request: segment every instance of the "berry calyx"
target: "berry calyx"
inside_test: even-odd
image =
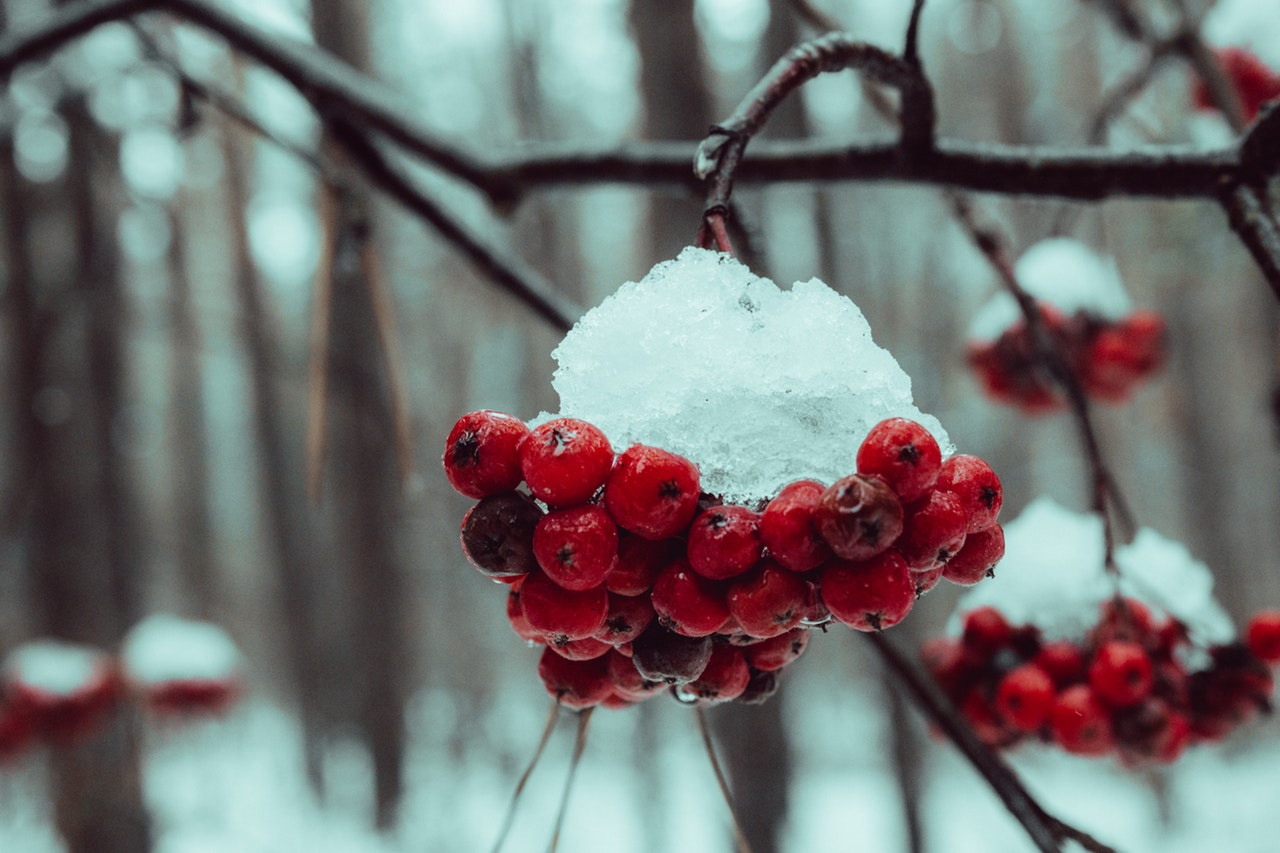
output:
[[[464,554],[475,568],[491,578],[507,578],[518,577],[536,569],[537,563],[533,549],[533,540],[536,527],[543,515],[543,510],[527,496],[514,491],[485,497],[465,515],[461,529],[461,541]]]
[[[923,497],[935,485],[941,466],[941,451],[936,439],[922,425],[912,420],[898,417],[885,420],[872,427],[856,454],[857,473],[881,477],[894,490],[903,503],[909,503]]]
[[[683,533],[696,514],[700,480],[698,469],[691,461],[675,453],[640,444],[635,444],[619,455],[607,481],[604,494],[604,505],[620,527],[647,539],[664,539]]]
[[[943,576],[950,582],[963,586],[971,586],[985,578],[994,576],[994,569],[1005,553],[1005,539],[1002,527],[997,524],[986,529],[968,534],[961,548],[942,566]]]
[[[844,560],[831,561],[822,571],[819,588],[822,599],[835,619],[856,630],[867,632],[884,630],[900,622],[910,612],[916,597],[916,590],[905,560],[895,551],[888,551],[871,559],[859,562]]]
[[[704,577],[714,580],[726,580],[746,572],[761,558],[763,547],[759,531],[760,515],[743,506],[723,505],[709,507],[695,518],[688,531],[686,553],[690,567]]]
[[[632,641],[642,633],[653,621],[656,615],[650,599],[646,596],[637,596],[631,597],[609,592],[608,597],[609,605],[604,625],[592,636],[616,647]]]
[[[443,464],[448,480],[455,490],[469,498],[479,499],[516,489],[522,478],[519,451],[520,444],[529,433],[528,426],[511,415],[489,410],[480,410],[463,415],[455,424],[448,435],[443,456]]]
[[[616,525],[605,510],[597,505],[589,504],[566,509],[552,510],[539,520],[533,533],[533,551],[539,565],[549,578],[568,590],[584,590],[600,585],[617,560],[618,544],[618,533]]]
[[[836,555],[847,560],[865,560],[886,551],[903,530],[903,508],[897,496],[885,481],[878,478],[854,474],[838,480],[824,491],[815,513],[815,523],[820,534]]]
[[[533,495],[551,506],[570,506],[587,502],[605,482],[613,465],[614,457],[612,447],[602,431],[588,422],[574,418],[556,418],[534,428],[520,445],[520,462],[524,479]]]

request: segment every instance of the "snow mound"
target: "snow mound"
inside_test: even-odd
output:
[[[636,441],[680,453],[700,466],[703,490],[740,502],[771,497],[786,483],[809,476],[829,483],[854,471],[856,450],[871,427],[887,417],[900,416],[917,420],[937,438],[946,455],[955,450],[939,421],[913,406],[910,380],[891,355],[873,342],[868,323],[855,304],[817,279],[795,283],[789,291],[757,276],[730,256],[688,247],[676,260],[659,263],[639,282],[629,282],[581,318],[552,354],[559,364],[552,381],[560,399],[560,415],[585,419],[602,429],[619,452]],[[552,418],[543,412],[531,425]]]
[[[960,615],[983,605],[996,606],[1014,624],[1035,623],[1048,639],[1079,639],[1097,621],[1100,605],[1114,594],[1115,586],[1103,564],[1104,544],[1102,522],[1096,515],[1071,512],[1045,497],[1030,504],[1018,518],[1005,524],[1006,550],[995,577],[975,586],[960,599],[949,629],[954,634],[960,633]],[[1157,615],[1170,615],[1187,625],[1192,644],[1201,647],[1233,641],[1236,633],[1229,618],[1212,594],[1213,578],[1207,566],[1195,559],[1183,545],[1143,527],[1130,544],[1116,548],[1115,558],[1120,571],[1119,592],[1148,604]]]
[[[236,675],[240,665],[240,654],[235,644],[221,627],[210,623],[188,620],[164,614],[157,614],[148,617],[133,627],[126,636],[121,649],[121,655],[125,671],[132,681],[144,684],[154,684],[177,680],[223,680]]]
[[[1114,259],[1097,253],[1080,241],[1068,238],[1052,238],[1034,244],[1017,260],[1014,271],[1019,284],[1034,298],[1055,307],[1068,316],[1083,310],[1115,321],[1129,313],[1131,306]],[[994,340],[1023,317],[1012,295],[1002,289],[977,312],[970,326],[970,339],[981,342]]]
[[[97,648],[53,639],[40,639],[23,644],[8,655],[4,667],[6,680],[27,685],[49,694],[60,696],[68,696],[88,687],[100,679],[110,665],[109,657]]]

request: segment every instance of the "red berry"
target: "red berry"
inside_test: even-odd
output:
[[[549,648],[561,656],[571,660],[589,660],[601,657],[612,650],[612,645],[594,637],[587,637],[574,640],[555,639],[547,644]]]
[[[565,589],[540,572],[534,572],[527,577],[520,588],[520,603],[526,619],[532,628],[541,632],[551,640],[560,642],[590,637],[604,625],[608,610],[608,595],[603,585],[580,591]]]
[[[1018,739],[1018,733],[1010,728],[999,715],[992,700],[983,689],[975,686],[966,693],[959,705],[959,710],[981,741],[992,748],[1009,745]]]
[[[822,571],[819,590],[824,602],[834,618],[846,625],[860,631],[880,631],[897,624],[909,613],[915,600],[915,587],[904,559],[895,551],[888,551],[871,559],[859,562],[840,560],[831,561]]]
[[[936,439],[920,423],[904,418],[896,417],[882,421],[871,429],[857,452],[856,463],[858,473],[878,476],[887,482],[903,503],[909,503],[923,497],[935,485],[941,466],[941,451]]]
[[[815,513],[815,520],[819,533],[835,554],[847,560],[864,560],[884,552],[903,531],[903,509],[900,501],[889,485],[879,478],[854,474],[837,481],[824,491]]]
[[[783,567],[795,572],[804,572],[815,568],[831,556],[831,549],[818,533],[814,518],[818,503],[826,487],[816,480],[800,480],[784,486],[776,497],[767,505],[760,518],[759,526],[761,538],[773,558]]]
[[[743,632],[753,637],[766,638],[785,633],[798,625],[806,612],[807,583],[794,573],[784,569],[772,560],[767,559],[760,562],[752,571],[735,579],[728,588],[726,599],[728,608]]]
[[[703,707],[714,705],[733,700],[743,693],[750,679],[750,672],[742,650],[732,645],[715,645],[706,667],[698,678],[677,688],[677,697]]]
[[[782,669],[800,656],[807,646],[810,635],[808,629],[796,628],[783,634],[743,647],[744,656],[751,667],[761,671],[773,671]]]
[[[587,504],[566,509],[553,510],[541,518],[533,533],[533,551],[539,565],[548,577],[564,588],[572,590],[584,590],[600,585],[616,562],[618,547],[618,532],[616,526],[605,510],[597,505]]]
[[[652,603],[662,625],[677,633],[692,637],[706,636],[718,632],[731,618],[725,599],[724,586],[694,572],[686,560],[677,560],[663,569],[656,579],[652,596]]]
[[[620,529],[617,561],[605,577],[605,585],[612,592],[626,596],[641,596],[649,593],[660,570],[673,560],[678,558],[680,553],[679,543],[672,539],[650,540]]]
[[[447,437],[443,460],[444,469],[452,487],[465,496],[478,499],[515,489],[522,479],[519,451],[520,442],[530,433],[528,427],[518,419],[510,415],[490,410],[482,410],[463,415],[455,424]]]
[[[942,465],[936,487],[938,491],[952,492],[959,497],[968,516],[967,532],[974,533],[990,527],[995,523],[1002,505],[1002,488],[999,478],[985,461],[978,457],[970,455],[956,455],[947,459]]]
[[[976,653],[988,658],[1007,646],[1013,638],[1014,632],[1013,628],[1001,612],[996,608],[989,606],[982,606],[968,612],[963,619],[962,639],[965,645]]]
[[[915,587],[916,598],[918,599],[937,585],[943,579],[943,565],[922,571],[911,570],[911,579]]]
[[[678,535],[686,529],[696,513],[700,480],[697,467],[687,459],[671,452],[635,443],[618,457],[606,485],[603,502],[620,527],[648,539],[663,539]]]
[[[548,647],[543,653],[538,664],[538,673],[548,691],[560,704],[570,708],[582,709],[599,704],[613,693],[613,684],[608,676],[607,659],[603,656],[585,660],[571,660],[560,655]]]
[[[1151,693],[1154,675],[1152,662],[1145,649],[1137,643],[1124,641],[1110,641],[1099,647],[1089,668],[1088,681],[1098,699],[1110,706],[1119,708],[1135,705]]]
[[[614,686],[616,692],[634,701],[644,699],[665,688],[666,684],[662,681],[647,680],[637,669],[631,658],[614,650],[609,652],[606,658],[607,673]]]
[[[927,496],[905,508],[902,533],[893,545],[907,562],[911,570],[920,571],[944,567],[965,543],[968,517],[960,498],[951,492],[932,491]]]
[[[545,642],[544,633],[530,625],[524,614],[520,599],[519,586],[515,586],[508,593],[506,613],[508,620],[516,634],[531,644],[541,644]]]
[[[1074,754],[1095,756],[1105,754],[1113,749],[1115,745],[1109,712],[1095,696],[1092,688],[1083,683],[1066,688],[1058,695],[1051,711],[1049,720],[1054,740],[1065,750]]]
[[[995,567],[1004,554],[1005,548],[1005,539],[1003,529],[998,523],[986,529],[968,534],[961,548],[943,566],[943,576],[949,581],[958,585],[967,586],[975,584],[984,578],[993,576]]]
[[[655,617],[655,611],[648,596],[623,596],[610,592],[608,596],[609,606],[604,626],[593,635],[615,647],[632,641],[651,624]]]
[[[696,679],[706,667],[712,653],[713,642],[709,636],[693,638],[674,633],[655,622],[632,642],[633,653],[631,659],[636,670],[647,680],[671,684],[682,684]]]
[[[696,517],[689,528],[686,551],[690,567],[703,576],[713,580],[724,580],[741,575],[757,563],[761,556],[763,547],[759,531],[759,515],[743,506],[723,505],[709,507]]]
[[[514,492],[486,497],[468,511],[463,520],[461,530],[461,543],[465,555],[473,566],[485,575],[495,579],[518,577],[535,570],[538,565],[532,548],[535,527],[544,514],[542,510],[530,497]]]
[[[1060,688],[1083,681],[1086,677],[1086,664],[1083,650],[1071,641],[1060,640],[1045,643],[1035,655],[1033,662],[1051,676],[1056,686]]]
[[[1035,732],[1047,721],[1056,697],[1055,685],[1049,674],[1035,664],[1023,664],[1007,672],[996,687],[995,708],[1009,724],[1023,732]]]
[[[605,482],[613,465],[614,457],[612,448],[606,436],[595,426],[577,418],[556,418],[534,428],[520,445],[520,460],[524,479],[535,497],[552,506],[570,506],[587,502]]]
[[[1250,620],[1246,628],[1245,641],[1251,652],[1259,659],[1268,664],[1280,664],[1280,610],[1268,610],[1256,613]]]

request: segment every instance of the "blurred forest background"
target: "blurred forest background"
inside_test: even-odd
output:
[[[0,850],[15,851],[479,850],[488,846],[548,708],[534,661],[505,622],[502,596],[465,564],[457,529],[468,502],[451,491],[438,464],[446,433],[461,412],[490,407],[527,417],[559,407],[549,384],[559,332],[486,278],[420,218],[371,188],[291,85],[199,28],[160,13],[102,27],[43,61],[18,67],[0,97],[0,443],[0,653],[47,635],[112,649],[143,615],[164,611],[226,626],[245,654],[250,691],[243,707],[221,722],[172,731],[124,713],[98,738],[0,767]],[[245,0],[230,7],[256,26],[329,52],[398,90],[421,124],[465,150],[497,155],[535,145],[588,150],[650,139],[697,141],[791,44],[816,33],[790,3],[774,0]],[[1248,608],[1280,603],[1280,496],[1273,397],[1279,369],[1276,302],[1213,203],[1125,200],[1075,207],[1049,199],[979,198],[1019,251],[1067,220],[1070,233],[1114,256],[1135,304],[1162,310],[1172,332],[1169,370],[1127,407],[1098,411],[1105,451],[1141,523],[1182,542],[1215,569],[1220,599],[1239,621]],[[1029,419],[982,399],[962,360],[967,322],[997,284],[937,190],[862,181],[738,186],[753,267],[781,283],[818,276],[854,300],[915,382],[916,405],[939,416],[960,448],[987,458],[1006,483],[1005,521],[1042,493],[1084,511],[1088,472],[1069,417]],[[950,746],[932,742],[859,641],[836,631],[814,643],[777,698],[758,708],[717,708],[711,715],[755,850],[1026,850],[1030,844]],[[1082,145],[1109,88],[1147,58],[1095,4],[1078,0],[931,0],[923,16],[922,47],[946,137],[1025,144]],[[678,186],[609,183],[536,189],[511,209],[492,211],[474,191],[408,158],[414,179],[472,228],[518,253],[572,302],[587,308],[693,240],[702,199]],[[563,850],[730,850],[727,818],[686,708],[651,702],[632,711],[599,713],[563,837]],[[1270,721],[1238,734],[1223,752],[1136,780],[1097,762],[1030,755],[1018,761],[1048,805],[1125,849],[1265,849],[1221,834],[1264,827],[1277,802],[1246,812],[1232,786],[1256,756],[1275,756],[1280,727]],[[1220,118],[1191,110],[1191,73],[1171,62],[1110,126],[1105,144],[1227,144],[1232,136]],[[764,136],[842,141],[891,136],[848,72],[815,80],[772,117]],[[1219,0],[1203,30],[1213,44],[1245,44],[1280,66],[1280,13],[1272,0]],[[508,850],[544,848],[572,737],[565,727],[535,774]],[[910,2],[827,0],[814,4],[857,37],[899,51]],[[328,387],[321,497],[308,500],[307,424],[318,376]],[[906,648],[944,629],[956,592],[939,588],[892,637]],[[0,6],[6,32],[37,25],[58,2],[6,0]],[[1232,807],[1195,806],[1202,779]],[[1159,22],[1176,4],[1137,2]]]

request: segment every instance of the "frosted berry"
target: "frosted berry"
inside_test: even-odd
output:
[[[587,502],[604,483],[613,465],[614,457],[612,447],[603,432],[586,421],[574,418],[556,418],[534,428],[520,445],[520,460],[524,479],[534,496],[552,506],[569,506]]]
[[[461,540],[464,553],[473,566],[481,572],[493,578],[518,577],[536,569],[537,564],[533,551],[534,530],[543,513],[542,509],[529,497],[514,491],[484,498],[469,511],[462,521]]]
[[[604,502],[609,512],[620,527],[648,539],[662,539],[678,535],[686,529],[697,511],[700,479],[697,467],[686,458],[661,449],[635,443],[618,457],[606,484]]]
[[[973,533],[992,526],[996,521],[1002,505],[1003,493],[999,478],[986,462],[979,457],[961,454],[950,457],[943,463],[936,486],[936,490],[952,492],[959,497],[968,516],[967,531]]]
[[[447,437],[443,460],[444,467],[448,480],[455,490],[468,497],[478,499],[502,492],[514,490],[522,480],[519,450],[520,443],[529,433],[528,427],[518,419],[510,415],[490,410],[482,410],[463,415],[455,424]]]
[[[763,546],[759,531],[760,515],[745,507],[732,505],[708,507],[695,518],[688,530],[686,552],[690,567],[702,576],[714,580],[725,580],[740,575],[755,565],[762,555]]]
[[[891,627],[906,617],[915,601],[916,593],[906,562],[896,551],[889,551],[871,559],[859,562],[840,560],[832,561],[822,570],[820,588],[822,599],[835,619],[852,628],[862,631],[879,631]]]
[[[1280,664],[1280,611],[1269,610],[1256,613],[1250,620],[1245,630],[1245,641],[1250,651],[1263,662],[1271,665]]]
[[[1002,527],[998,523],[986,529],[968,534],[961,548],[943,566],[943,575],[948,581],[966,587],[975,584],[984,578],[993,576],[995,567],[1004,554],[1005,548],[1005,539]]]
[[[807,583],[795,573],[785,570],[774,561],[766,558],[748,573],[736,578],[730,583],[726,597],[728,609],[743,632],[753,637],[766,638],[785,633],[798,625],[806,612]]]
[[[568,659],[547,648],[543,653],[538,664],[538,673],[548,691],[560,704],[573,709],[582,709],[597,705],[613,693],[613,684],[608,676],[607,659],[603,656],[581,661]]]
[[[609,607],[604,626],[593,635],[615,647],[632,641],[652,623],[655,617],[655,611],[648,596],[624,596],[612,592],[608,594]]]
[[[911,570],[911,580],[915,587],[916,598],[918,599],[935,587],[943,578],[943,566],[937,566],[933,568],[921,571]]]
[[[631,660],[635,669],[647,680],[671,684],[682,684],[696,679],[706,667],[712,653],[713,642],[709,636],[695,638],[677,634],[668,630],[655,622],[633,641]]]
[[[915,572],[943,567],[961,550],[966,538],[968,515],[959,496],[947,491],[932,491],[925,497],[905,508],[902,533],[893,545],[907,562],[909,568]]]
[[[800,656],[806,648],[810,635],[809,630],[797,628],[782,634],[745,647],[742,654],[753,669],[763,671],[773,671],[782,669]]]
[[[889,484],[904,504],[923,497],[935,485],[942,463],[940,447],[931,433],[918,423],[909,419],[897,417],[881,421],[870,430],[857,452],[856,463],[858,473],[878,476]]]
[[[540,572],[532,572],[520,586],[520,604],[528,624],[555,642],[562,642],[590,637],[603,627],[608,611],[608,595],[603,585],[580,591],[566,590]]]
[[[1056,697],[1049,720],[1054,740],[1065,750],[1074,754],[1095,756],[1106,754],[1114,748],[1115,744],[1109,713],[1088,685],[1081,684],[1066,688]]]
[[[761,538],[771,555],[780,565],[794,572],[804,572],[817,567],[832,555],[831,549],[818,533],[814,518],[817,506],[826,487],[816,480],[799,480],[784,486],[761,514],[759,525]]]
[[[1035,732],[1047,721],[1057,695],[1053,679],[1041,668],[1034,664],[1023,664],[1008,671],[998,684],[995,699],[995,709],[1009,724],[1023,732]]]
[[[824,491],[815,514],[815,520],[819,533],[835,554],[847,560],[864,560],[884,552],[903,531],[903,508],[897,496],[887,484],[879,478],[853,474],[837,481]]]
[[[1150,694],[1153,684],[1153,664],[1145,649],[1137,643],[1124,641],[1110,641],[1099,647],[1089,668],[1088,679],[1094,693],[1100,700],[1113,707],[1126,707],[1136,704]]]
[[[677,633],[692,637],[706,636],[719,631],[731,619],[725,598],[724,586],[693,571],[686,560],[677,560],[664,568],[656,579],[652,595],[652,604],[662,625]]]
[[[533,550],[539,565],[548,577],[564,588],[572,590],[585,590],[602,584],[617,560],[618,544],[617,527],[606,511],[598,505],[588,504],[570,508],[550,511],[537,522],[533,537]]]
[[[741,649],[727,644],[715,645],[707,665],[697,679],[677,688],[679,698],[701,706],[709,706],[733,700],[743,693],[750,681],[750,671]]]

